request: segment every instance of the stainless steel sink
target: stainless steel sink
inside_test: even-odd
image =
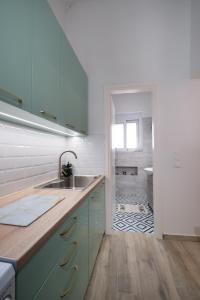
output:
[[[96,176],[90,175],[84,175],[80,176],[76,175],[78,176],[73,176],[60,179],[54,180],[38,186],[35,188],[44,188],[63,189],[67,189],[82,190],[86,188],[97,179],[100,175]]]

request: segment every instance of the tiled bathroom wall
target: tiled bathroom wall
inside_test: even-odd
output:
[[[130,175],[128,172],[127,175],[116,175],[116,201],[119,203],[141,203],[145,204],[147,201],[147,195],[148,191],[147,182],[147,175],[143,168],[152,166],[152,118],[148,117],[142,119],[143,125],[143,147],[142,151],[126,152],[116,151],[116,158],[115,162],[116,166],[128,166],[137,167],[138,173],[137,175]]]
[[[2,121],[0,121],[0,196],[14,192],[30,186],[34,186],[40,183],[56,178],[58,174],[58,159],[61,152],[67,150],[72,150],[76,151],[78,155],[78,159],[76,161],[71,154],[66,154],[63,158],[64,162],[68,160],[74,164],[76,174],[103,174],[104,162],[103,139],[101,136],[93,137],[85,137],[69,138],[51,134],[25,127]]]

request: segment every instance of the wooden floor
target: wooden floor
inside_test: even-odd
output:
[[[86,295],[85,300],[175,300],[200,300],[200,243],[196,242],[190,242],[163,240],[158,240],[149,235],[137,233],[116,232],[113,235],[105,237],[100,251],[89,287]]]

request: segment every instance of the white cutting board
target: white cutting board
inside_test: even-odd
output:
[[[19,226],[28,226],[51,208],[57,204],[65,198],[57,195],[32,195],[20,199],[10,204],[0,207],[0,224],[12,225]]]

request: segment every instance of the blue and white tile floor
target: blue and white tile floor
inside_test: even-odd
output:
[[[117,231],[136,232],[149,233],[153,233],[154,227],[154,220],[153,213],[148,208],[148,214],[142,213],[134,213],[120,212],[116,210],[115,213],[113,221],[113,229]]]

